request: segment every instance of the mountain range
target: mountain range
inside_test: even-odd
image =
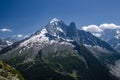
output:
[[[118,51],[117,52],[115,48],[111,47],[110,43],[107,43],[104,36],[100,38],[96,37],[89,32],[77,29],[77,28],[74,22],[72,22],[68,25],[67,25],[61,20],[54,18],[44,27],[40,30],[37,31],[29,37],[25,39],[18,42],[16,42],[11,45],[4,48],[0,51],[0,60],[1,60],[13,66],[18,70],[20,71],[23,76],[26,80],[120,80],[120,55]]]
[[[6,47],[12,45],[15,41],[16,43],[16,40],[11,38],[0,38],[0,50]]]

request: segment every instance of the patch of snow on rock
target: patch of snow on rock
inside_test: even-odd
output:
[[[117,38],[115,39],[119,39],[120,38],[120,34],[117,35],[113,37]]]
[[[9,46],[13,44],[12,42],[8,41],[6,41],[7,45]]]
[[[53,18],[50,22],[50,24],[56,24],[56,26],[58,21],[60,21],[56,18]]]
[[[57,27],[57,30],[64,33],[64,31],[59,27]]]
[[[20,47],[25,46],[27,47],[29,44],[31,46],[35,43],[43,43],[41,42],[48,43],[49,42],[49,38],[44,35],[48,32],[47,31],[44,27],[44,29],[42,29],[40,33],[31,37],[31,38],[27,40],[20,44]]]

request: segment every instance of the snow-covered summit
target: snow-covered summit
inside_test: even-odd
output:
[[[57,18],[53,18],[50,22],[50,24],[56,24],[56,26],[59,21]]]

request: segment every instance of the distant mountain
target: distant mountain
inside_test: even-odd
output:
[[[108,29],[104,30],[100,38],[105,41],[109,43],[113,48],[120,52],[120,29]]]
[[[105,29],[102,33],[102,35],[100,37],[101,39],[107,42],[108,41],[113,38],[113,37],[117,35],[117,33],[116,29]]]
[[[6,47],[12,45],[15,41],[16,43],[16,40],[11,38],[3,38],[5,39],[1,38],[0,39],[0,50]]]
[[[0,80],[24,80],[24,79],[20,73],[14,68],[5,63],[1,61],[0,62]]]
[[[32,35],[30,37],[18,42],[16,42],[12,45],[5,48],[0,51],[0,59],[15,67],[22,73],[26,80],[116,80],[120,78],[119,73],[115,73],[116,69],[116,65],[118,65],[120,58],[120,54],[112,48],[109,44],[94,36],[90,33],[82,30],[78,30],[74,22],[71,22],[70,25],[67,25],[61,20],[55,18],[52,20],[42,29],[36,32]],[[115,62],[117,61],[118,63]]]

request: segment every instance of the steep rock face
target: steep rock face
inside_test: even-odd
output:
[[[10,66],[5,63],[4,64],[1,60],[0,62],[0,80],[24,80],[24,79],[18,71],[14,68]]]
[[[5,48],[0,51],[0,59],[3,60],[17,68],[23,75],[27,80],[76,80],[115,80],[116,78],[111,75],[109,71],[110,68],[107,67],[108,64],[111,65],[117,60],[120,59],[120,55],[110,46],[105,42],[92,35],[91,33],[80,30],[77,29],[74,22],[70,23],[69,27],[68,25],[67,25],[62,21],[55,18],[47,24],[44,28],[30,36],[30,37],[19,42],[17,42],[10,46]]]

